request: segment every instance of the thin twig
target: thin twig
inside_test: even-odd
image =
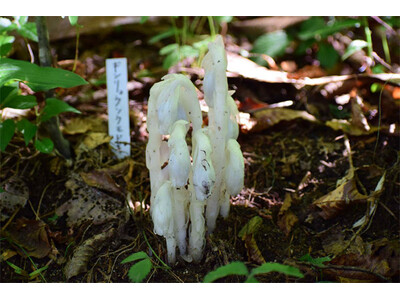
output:
[[[398,35],[396,31],[387,23],[380,18],[381,17],[375,16],[371,16],[371,18],[375,20],[375,21],[379,23],[383,26],[389,31],[393,34]]]
[[[13,213],[11,217],[10,217],[5,225],[1,228],[1,232],[4,232],[6,228],[7,228],[14,218],[19,211],[21,207],[18,207]]]
[[[391,282],[391,279],[388,278],[378,273],[363,268],[351,266],[335,265],[327,264],[329,265],[318,265],[308,262],[296,261],[296,264],[299,264],[317,268],[324,270],[325,269],[332,269],[346,271],[360,272],[369,274],[373,275],[386,282]]]
[[[50,182],[44,189],[41,196],[39,201],[37,210],[35,216],[36,214],[36,220],[40,220],[39,216],[41,204],[45,194],[47,190],[52,184],[54,182]]]

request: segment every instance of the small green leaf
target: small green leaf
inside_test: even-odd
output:
[[[316,37],[315,36],[315,32],[326,26],[325,22],[323,18],[318,16],[314,16],[301,23],[300,30],[298,34],[298,38],[301,40],[305,40]]]
[[[0,186],[0,193],[6,192],[5,191],[3,188],[3,187]]]
[[[339,60],[340,57],[336,50],[333,47],[333,46],[327,43],[321,43],[319,46],[319,50],[317,54],[317,58],[320,62],[321,66],[325,68],[330,69],[335,66],[335,65]]]
[[[140,20],[140,24],[144,24],[149,18],[149,16],[141,16]]]
[[[21,275],[26,276],[27,274],[27,272],[14,264],[8,261],[6,261],[6,262],[10,267],[14,269],[15,273]]]
[[[353,40],[349,45],[346,50],[344,54],[341,56],[342,60],[345,60],[353,54],[368,46],[368,44],[366,41],[360,40]]]
[[[18,89],[19,91],[18,84],[12,83],[14,84],[2,86],[0,88],[0,106],[2,107],[4,102],[6,101],[8,97],[13,97],[18,94]]]
[[[28,62],[6,58],[0,58],[0,86],[11,80],[22,81],[26,83],[35,91],[43,91],[58,87],[67,88],[87,84],[87,82],[80,76],[72,72],[60,69],[49,67],[39,67],[39,66]]]
[[[47,154],[51,153],[54,147],[54,144],[51,139],[47,138],[45,138],[41,140],[37,139],[34,144],[36,149],[41,152]]]
[[[373,67],[372,68],[373,74],[381,74],[385,73],[385,67],[383,66],[384,65],[378,64]],[[394,83],[394,80],[393,81]]]
[[[265,263],[260,266],[256,268],[253,269],[248,277],[252,277],[258,274],[262,274],[272,272],[277,272],[290,276],[301,278],[305,277],[304,276],[297,267],[290,266],[277,263]]]
[[[134,253],[129,256],[122,261],[121,264],[130,262],[135,261],[141,259],[149,259],[148,255],[145,252],[141,251],[140,252]]]
[[[4,57],[8,55],[11,50],[13,45],[12,43],[7,43],[9,44],[4,44],[0,46],[0,57]]]
[[[199,50],[199,51],[203,51],[208,49],[208,47],[209,43],[213,41],[213,39],[210,35],[210,37],[204,39],[200,41],[193,43],[193,47]]]
[[[36,276],[40,274],[42,272],[46,270],[49,266],[47,265],[34,271],[29,274],[30,279],[32,279]]]
[[[254,53],[265,54],[274,58],[278,57],[284,54],[286,49],[290,43],[291,39],[284,30],[279,30],[274,32],[268,33],[261,36],[255,41],[252,51]],[[259,64],[264,65],[267,63],[262,59],[257,57],[256,62]]]
[[[32,22],[28,22],[28,23],[22,25],[21,27],[17,28],[17,32],[24,37],[25,37],[33,41],[38,42],[38,37],[37,33],[36,24]]]
[[[4,45],[5,44],[9,44],[14,42],[15,38],[14,36],[2,36],[4,35],[0,36],[0,46]]]
[[[3,17],[0,17],[0,33],[10,31],[16,29],[17,25],[11,22],[12,21],[8,19]]]
[[[37,105],[36,98],[35,96],[31,95],[10,95],[10,96],[6,98],[4,102],[0,103],[2,107],[7,107],[17,109],[28,109],[33,107]]]
[[[17,21],[21,26],[27,23],[28,21],[28,16],[14,16],[15,21]]]
[[[54,214],[54,215],[46,219],[50,222],[54,222],[60,217],[56,214]]]
[[[316,258],[312,258],[310,254],[309,253],[299,258],[299,261],[302,261],[309,262],[314,265],[319,267],[323,267],[325,265],[322,263],[331,261],[331,259],[329,256]]]
[[[177,64],[178,63],[180,59],[179,53],[177,50],[173,52],[168,54],[165,58],[163,62],[163,67],[164,69],[168,69],[173,66]]]
[[[46,99],[46,105],[40,115],[40,122],[44,122],[55,116],[59,115],[60,113],[67,112],[71,112],[80,114],[81,112],[73,107],[69,105],[65,102],[61,100],[54,98],[50,98]]]
[[[165,31],[158,34],[157,34],[151,38],[150,38],[148,42],[149,44],[153,44],[161,40],[169,37],[174,36],[175,32],[176,31],[172,28],[170,29]],[[170,45],[166,46],[167,47]],[[175,45],[177,45],[176,43]]]
[[[159,53],[160,55],[164,55],[174,52],[179,46],[178,44],[174,43],[175,44],[170,44],[160,49]]]
[[[234,16],[214,16],[213,18],[218,24],[225,23],[230,23],[232,21],[233,17]]]
[[[342,29],[354,27],[360,25],[360,21],[356,19],[345,19],[335,20],[326,24],[323,18],[319,17],[312,17],[303,23],[300,30],[298,36],[300,40],[306,40],[312,38],[324,38],[334,33],[341,31]]]
[[[135,283],[139,283],[143,281],[144,278],[148,275],[151,270],[152,266],[150,259],[144,259],[133,265],[130,269],[128,273],[128,276],[131,281]]]
[[[33,124],[26,119],[22,119],[17,123],[17,127],[19,131],[23,134],[25,143],[27,146],[29,143],[35,135],[37,130],[37,126]]]
[[[76,26],[78,22],[78,16],[69,16],[68,18],[71,25],[72,26]]]
[[[15,39],[15,37],[13,36],[0,35],[0,57],[5,56],[11,51],[13,43]]]
[[[218,279],[231,275],[244,275],[244,276],[248,275],[248,271],[247,268],[243,262],[238,261],[236,262],[232,262],[224,266],[222,266],[213,271],[212,271],[205,276],[203,282],[206,283],[210,283]]]
[[[370,89],[372,93],[380,92],[382,89],[382,84],[378,83],[373,83],[372,85],[371,83]]]
[[[1,123],[0,124],[0,149],[1,151],[5,151],[6,148],[9,143],[14,135],[15,128],[15,124],[13,120],[9,119],[8,119]]]
[[[259,282],[254,276],[250,276],[246,279],[245,283],[259,283]]]
[[[198,50],[193,47],[188,45],[185,45],[179,48],[180,59],[191,57],[197,57],[199,54],[199,50]]]

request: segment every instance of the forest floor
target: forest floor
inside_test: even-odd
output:
[[[149,210],[150,184],[145,162],[147,98],[150,87],[166,72],[159,69],[157,50],[131,42],[142,38],[115,33],[106,36],[82,35],[80,39],[80,52],[77,72],[91,84],[66,90],[56,89],[57,96],[81,111],[81,115],[66,113],[60,117],[64,135],[70,142],[76,157],[68,161],[57,155],[40,154],[31,147],[24,147],[23,137],[15,137],[1,158],[1,179],[7,192],[28,199],[27,204],[2,220],[0,282],[129,282],[129,264],[121,264],[122,260],[133,253],[143,251],[151,257],[154,267],[144,282],[202,282],[206,274],[232,261],[242,261],[251,269],[265,262],[275,262],[295,266],[305,275],[301,280],[277,273],[257,276],[259,282],[400,282],[400,254],[399,231],[400,178],[399,135],[388,130],[373,131],[357,135],[327,126],[325,121],[335,113],[329,106],[335,101],[322,97],[319,89],[306,87],[296,88],[291,83],[268,83],[236,76],[228,77],[229,88],[236,90],[234,97],[244,118],[241,122],[241,132],[238,139],[245,159],[245,182],[242,192],[231,200],[231,210],[227,219],[218,218],[215,233],[207,236],[203,259],[197,264],[187,262],[178,256],[176,265],[166,268],[159,259],[166,261],[165,239],[154,234]],[[123,160],[116,160],[108,144],[105,75],[105,57],[128,57],[130,62],[129,88],[132,156]],[[398,121],[399,106],[395,104],[388,88],[379,94],[370,92],[369,84],[354,84],[349,91],[356,89],[368,108],[381,106],[380,121],[377,116],[369,120],[369,126],[387,128]],[[51,42],[58,55],[59,66],[71,70],[74,61],[63,59],[72,57],[75,50],[75,38]],[[292,110],[299,112],[314,111],[318,122],[302,116],[293,117],[285,110],[270,105],[293,99]],[[135,77],[139,69],[153,68],[153,77]],[[355,116],[355,101],[349,101],[342,112]],[[242,276],[228,276],[219,282],[243,282]],[[188,74],[196,85],[199,76],[189,70]],[[245,117],[250,115],[255,128],[251,129]]]

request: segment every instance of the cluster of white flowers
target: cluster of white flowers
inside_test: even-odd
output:
[[[209,107],[207,127],[202,127],[203,120],[195,87],[189,79],[183,75],[171,74],[165,76],[151,88],[148,105],[147,126],[149,137],[146,153],[146,165],[150,172],[151,190],[151,214],[154,225],[154,232],[166,238],[169,264],[173,264],[176,259],[176,247],[178,246],[182,256],[198,262],[201,258],[205,242],[205,218],[208,232],[213,233],[218,215],[227,216],[229,212],[229,196],[238,194],[243,187],[244,173],[244,161],[240,147],[236,140],[239,134],[238,123],[238,109],[228,89],[226,74],[227,60],[222,37],[218,36],[215,41],[209,44],[209,51],[205,56],[202,65],[205,71],[204,84],[205,101]],[[191,155],[185,139],[191,125],[192,140]]]

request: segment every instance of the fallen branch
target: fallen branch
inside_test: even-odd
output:
[[[380,279],[385,282],[393,282],[388,278],[378,273],[363,268],[351,266],[335,265],[327,264],[329,265],[317,265],[309,262],[295,261],[295,265],[296,264],[304,265],[310,267],[318,268],[322,270],[331,269],[343,271],[347,271],[358,272],[369,274],[374,276]]]

